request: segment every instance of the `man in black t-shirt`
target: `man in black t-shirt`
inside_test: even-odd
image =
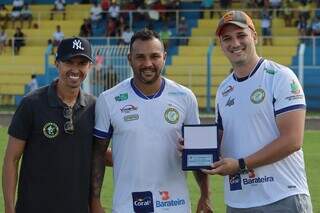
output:
[[[6,213],[88,213],[89,184],[92,140],[93,135],[95,98],[81,91],[80,86],[90,70],[93,61],[90,43],[84,39],[75,37],[62,40],[58,48],[55,63],[59,73],[59,77],[49,85],[33,91],[23,98],[14,115],[8,131],[9,137],[3,168],[3,188]],[[17,197],[17,201],[15,203],[15,191],[17,183],[18,165],[22,155]]]

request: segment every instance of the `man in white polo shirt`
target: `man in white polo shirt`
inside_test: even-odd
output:
[[[220,84],[216,98],[216,115],[221,139],[221,160],[213,164],[211,170],[204,170],[209,174],[219,174],[225,176],[224,189],[228,213],[283,212],[298,213],[311,213],[312,209],[305,171],[302,149],[306,106],[304,94],[296,76],[289,68],[272,61],[259,57],[256,52],[257,34],[251,18],[245,13],[241,11],[229,11],[223,16],[218,25],[216,34],[220,41],[222,50],[232,65],[234,71]]]
[[[159,213],[163,212],[170,213],[190,213],[191,211],[185,172],[181,168],[181,159],[177,148],[177,144],[183,124],[199,124],[198,104],[194,95],[190,90],[160,75],[165,65],[166,53],[158,34],[150,30],[143,30],[135,33],[131,40],[128,59],[134,73],[134,77],[126,80],[114,87],[104,92],[99,96],[96,107],[96,123],[94,131],[94,135],[97,139],[94,145],[92,171],[91,213],[103,212],[100,202],[100,195],[105,165],[105,152],[112,137],[112,147],[114,187],[112,213],[149,213],[154,212]],[[198,171],[195,175],[201,192],[197,212],[207,213],[212,212],[210,205],[208,176]]]

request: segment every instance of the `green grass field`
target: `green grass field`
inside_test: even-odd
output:
[[[320,131],[306,131],[305,135],[304,150],[305,159],[308,179],[309,188],[311,193],[314,212],[316,213],[320,212],[320,180],[319,182],[320,169],[319,165],[320,155],[318,152],[320,149]],[[225,212],[225,209],[223,199],[223,195],[222,178],[218,176],[211,176],[212,202],[216,213],[221,213]],[[112,192],[113,188],[112,179],[112,172],[110,167],[106,172],[102,195],[103,203],[109,213],[111,208]],[[193,212],[195,212],[195,208],[199,197],[199,191],[197,186],[191,173],[188,173],[188,181],[190,192],[192,202]],[[1,141],[0,150],[1,167],[0,170],[2,174],[2,165],[3,157],[7,141],[6,128],[0,128],[0,143]],[[3,197],[1,192],[0,199],[0,212],[4,212],[3,205]]]

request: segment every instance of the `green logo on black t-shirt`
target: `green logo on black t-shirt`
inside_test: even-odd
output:
[[[50,123],[46,123],[43,128],[43,132],[46,137],[49,138],[53,138],[57,136],[59,131],[59,129],[57,125],[57,124],[49,122]]]

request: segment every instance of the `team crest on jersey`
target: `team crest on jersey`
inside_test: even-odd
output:
[[[260,103],[264,100],[265,96],[265,91],[263,89],[259,88],[255,90],[254,90],[251,95],[250,98],[251,102],[255,104],[259,104]]]
[[[179,112],[174,108],[169,108],[165,110],[164,116],[166,121],[171,124],[176,124],[179,120]]]
[[[59,131],[59,129],[57,125],[57,124],[50,122],[48,123],[46,123],[43,128],[43,134],[48,138],[54,138],[58,135]]]

